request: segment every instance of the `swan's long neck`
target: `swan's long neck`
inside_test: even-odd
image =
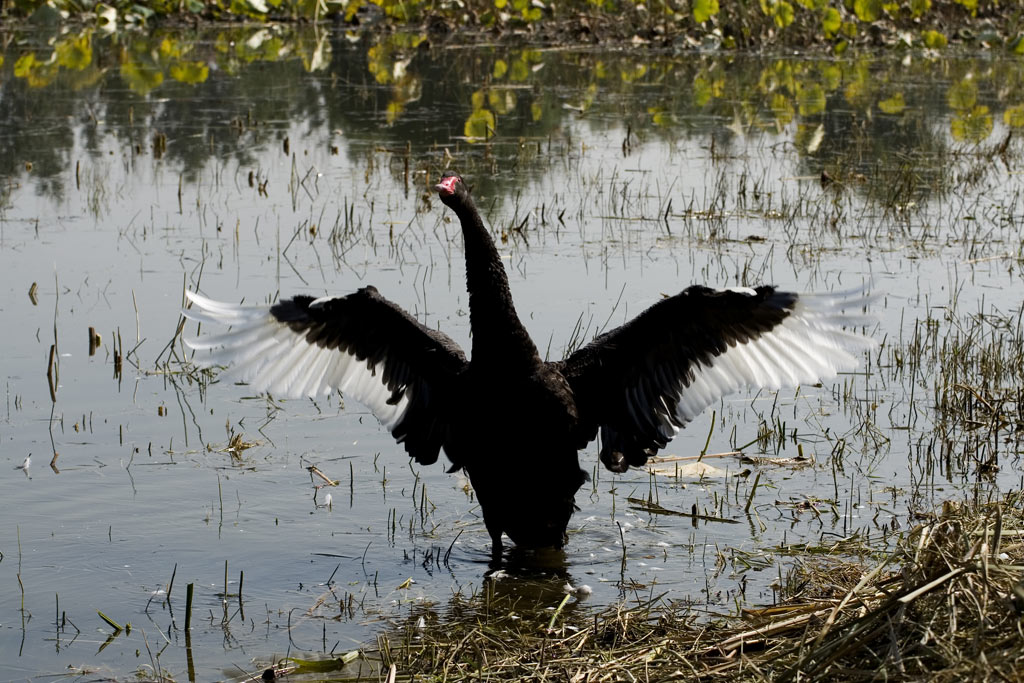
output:
[[[539,363],[539,355],[537,349],[516,313],[505,269],[495,245],[474,205],[468,202],[456,211],[461,223],[464,238],[472,340],[472,361],[511,370]]]

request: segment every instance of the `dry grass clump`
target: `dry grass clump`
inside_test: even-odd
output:
[[[526,609],[519,618],[509,598],[492,595],[454,602],[441,620],[433,612],[415,615],[396,633],[380,637],[377,651],[364,653],[389,668],[394,663],[397,680],[651,681],[701,679],[759,680],[856,679],[916,680],[1019,679],[1024,675],[1024,635],[1021,618],[1024,607],[1024,495],[1018,492],[998,502],[975,505],[948,504],[933,518],[910,531],[886,559],[872,564],[816,556],[795,568],[787,583],[800,588],[780,606],[744,611],[743,618],[699,619],[684,605],[653,601],[589,614],[582,610],[539,614]]]
[[[809,555],[786,576],[786,599],[778,606],[746,610],[741,615],[710,618],[682,603],[668,603],[661,597],[625,602],[596,613],[549,581],[489,580],[478,596],[454,596],[444,609],[421,607],[396,627],[378,636],[376,646],[349,654],[342,667],[316,670],[357,674],[332,680],[436,681],[496,680],[593,682],[614,681],[721,680],[759,681],[840,680],[935,681],[1024,680],[1024,493],[1016,492],[995,503],[945,505],[941,511],[906,534],[888,556],[866,562],[819,554]]]

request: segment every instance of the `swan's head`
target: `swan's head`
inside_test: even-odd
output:
[[[439,182],[434,188],[443,203],[448,206],[454,208],[458,205],[464,205],[470,201],[469,196],[469,190],[460,175],[452,171],[446,171],[442,176]]]

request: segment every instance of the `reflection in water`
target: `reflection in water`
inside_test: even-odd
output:
[[[0,176],[21,177],[28,165],[38,190],[59,199],[77,140],[92,157],[129,149],[130,157],[167,152],[166,164],[192,183],[211,159],[235,159],[240,165],[253,166],[261,149],[315,144],[341,150],[353,161],[378,147],[407,155],[391,170],[405,175],[436,158],[435,145],[489,142],[459,163],[465,176],[477,176],[487,195],[502,191],[491,179],[496,169],[525,172],[542,161],[568,121],[580,119],[593,133],[627,127],[622,151],[634,150],[636,142],[697,137],[724,159],[740,150],[739,138],[783,131],[799,153],[804,172],[816,176],[822,172],[886,205],[920,202],[954,182],[947,164],[922,164],[919,160],[947,158],[961,144],[1000,143],[1008,130],[1024,126],[1024,66],[1018,61],[939,57],[872,58],[864,56],[841,60],[753,59],[739,55],[676,55],[486,47],[467,51],[433,46],[422,34],[325,33],[315,27],[275,26],[107,35],[90,29],[53,36],[14,36],[0,66],[0,117],[7,127],[0,139]],[[906,187],[878,181],[881,170],[895,173]]]

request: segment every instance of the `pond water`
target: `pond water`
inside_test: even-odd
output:
[[[409,615],[428,613],[441,628],[450,604],[500,590],[523,618],[551,614],[567,583],[593,590],[572,600],[569,612],[663,594],[711,615],[773,602],[802,555],[879,550],[942,501],[989,497],[1021,485],[1022,394],[1020,142],[1008,133],[1024,124],[1024,62],[977,55],[831,59],[442,45],[419,35],[376,36],[275,27],[237,27],[201,33],[161,31],[143,35],[35,29],[4,35],[0,80],[0,265],[4,273],[2,375],[7,405],[0,421],[0,681],[90,672],[93,679],[157,670],[178,680],[242,679],[288,653],[310,657],[352,650]],[[730,396],[682,432],[664,454],[686,457],[708,452],[702,477],[686,459],[619,476],[600,470],[594,443],[581,458],[594,480],[581,491],[564,554],[507,554],[504,579],[488,579],[489,539],[465,478],[414,465],[360,404],[275,400],[194,371],[178,335],[184,288],[225,300],[267,301],[296,293],[339,294],[367,284],[469,348],[468,313],[459,225],[428,189],[446,167],[465,175],[506,259],[517,308],[539,346],[550,358],[692,283],[722,286],[767,282],[804,292],[872,287],[877,348],[859,370],[821,387]],[[195,586],[190,628],[185,632],[186,584]],[[339,482],[325,488],[310,466]],[[133,628],[118,633],[99,613]]]

